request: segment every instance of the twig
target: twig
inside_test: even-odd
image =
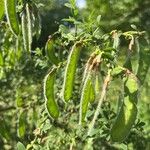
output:
[[[90,124],[89,127],[88,131],[88,135],[89,137],[93,129],[95,122],[96,121],[100,111],[102,103],[106,94],[106,89],[107,91],[108,84],[110,80],[110,72],[109,70],[108,74],[105,79],[104,82],[101,94],[101,96],[98,103],[95,113],[93,119]]]

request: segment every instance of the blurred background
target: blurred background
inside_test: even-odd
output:
[[[62,150],[67,148],[70,142],[72,142],[72,137],[76,136],[75,131],[61,131],[61,125],[56,123],[56,127],[51,126],[51,121],[47,120],[46,112],[44,112],[44,100],[42,92],[43,88],[43,79],[48,70],[53,64],[48,63],[43,55],[44,48],[49,35],[53,34],[59,30],[60,25],[63,25],[71,29],[72,25],[63,21],[63,19],[72,16],[71,10],[64,5],[69,0],[35,0],[38,8],[41,20],[41,33],[39,39],[33,38],[32,49],[36,51],[34,58],[32,60],[25,55],[23,57],[21,53],[14,54],[14,47],[13,43],[17,43],[12,37],[5,24],[5,16],[0,25],[0,150],[11,150],[16,149],[16,145],[17,141],[20,141],[29,147],[35,145],[30,149],[44,150],[47,146],[51,149],[58,149],[62,146]],[[92,26],[99,15],[101,15],[100,27],[102,35],[110,32],[113,30],[122,30],[123,32],[133,30],[132,26],[139,31],[146,31],[148,41],[149,40],[150,32],[150,0],[120,0],[122,1],[114,0],[77,0],[76,5],[79,10],[78,20],[83,20]],[[141,93],[139,96],[138,110],[139,108],[138,118],[140,121],[139,130],[133,132],[129,139],[122,144],[107,143],[104,136],[95,140],[95,147],[102,146],[103,149],[109,149],[111,150],[116,149],[120,150],[125,149],[150,150],[150,70],[148,70],[145,81],[141,88]],[[118,94],[113,94],[116,91],[112,89],[109,93],[111,97]],[[77,112],[71,119],[77,120]],[[149,54],[145,59],[150,60]],[[39,132],[39,129],[42,133],[42,136]],[[118,88],[116,86],[116,90],[120,90]],[[78,144],[81,145],[82,141]],[[124,45],[127,43],[121,43]],[[63,74],[61,74],[61,75],[63,79]],[[101,138],[102,142],[99,141]],[[105,133],[101,134],[105,135]]]

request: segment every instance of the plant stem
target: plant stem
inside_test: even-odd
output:
[[[137,50],[137,61],[139,62],[136,63],[136,67],[135,74],[137,74],[139,65],[140,51],[140,47],[138,37],[135,39],[136,48]]]
[[[107,91],[108,84],[110,80],[110,72],[108,72],[108,74],[105,78],[103,85],[101,94],[97,107],[93,118],[89,126],[88,133],[87,133],[89,137],[94,127],[94,125],[96,121],[100,111],[102,103],[106,94],[106,89]]]

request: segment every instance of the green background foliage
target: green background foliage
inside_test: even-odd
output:
[[[5,15],[0,21],[0,149],[5,150],[21,149],[24,149],[23,144],[27,149],[44,150],[64,150],[68,149],[73,150],[87,149],[92,150],[106,149],[115,150],[150,150],[150,100],[150,72],[149,68],[150,52],[150,27],[149,29],[150,21],[150,0],[121,0],[123,1],[111,0],[106,1],[104,0],[86,0],[86,6],[81,9],[77,8],[74,0],[70,0],[70,3],[65,4],[68,0],[35,0],[41,19],[41,33],[38,39],[33,34],[32,50],[31,55],[24,50],[21,36],[17,40],[10,30]],[[143,67],[148,66],[147,73],[144,82],[140,87],[140,91],[138,105],[138,116],[134,125],[127,139],[122,143],[115,143],[110,140],[110,129],[117,114],[119,102],[118,97],[124,95],[120,91],[122,85],[120,77],[112,81],[107,93],[107,98],[103,103],[101,110],[92,133],[93,136],[87,140],[86,137],[88,126],[97,106],[97,102],[90,105],[87,114],[87,119],[82,128],[78,125],[79,118],[80,86],[85,64],[90,55],[94,50],[96,44],[100,44],[104,42],[104,46],[113,42],[110,40],[109,33],[113,30],[120,30],[123,32],[132,30],[137,31],[146,31],[145,36],[139,37],[139,43],[133,46],[132,62],[134,72],[136,69],[138,57],[137,52],[139,47],[141,51],[140,55],[143,61]],[[77,37],[83,36],[88,39],[92,39],[94,42],[86,42],[86,46],[83,47],[78,66],[74,89],[73,96],[68,105],[62,102],[62,89],[65,67],[63,64],[57,73],[55,88],[55,95],[60,107],[61,114],[57,121],[49,117],[45,108],[45,101],[43,93],[43,79],[53,65],[46,54],[45,46],[49,35],[54,36],[54,46],[56,50],[55,54],[59,59],[60,62],[66,62],[70,49]],[[118,63],[122,66],[125,60],[126,50],[128,48],[129,40],[121,37],[119,48],[120,57]],[[22,0],[18,0],[16,8],[20,23],[21,14],[23,6]],[[103,80],[103,77],[100,77],[100,84]],[[101,68],[105,71],[106,65]],[[101,83],[100,89],[103,87]]]

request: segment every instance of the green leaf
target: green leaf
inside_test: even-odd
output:
[[[22,98],[18,96],[16,99],[16,103],[17,107],[21,107],[25,104],[24,103]]]
[[[46,109],[50,117],[55,118],[53,119],[57,119],[59,116],[59,109],[57,104],[55,100],[54,89],[54,85],[55,79],[57,68],[53,68],[46,76],[44,80],[44,93],[45,101]]]
[[[78,13],[78,9],[74,9],[74,11],[73,11],[75,16],[77,16],[79,12]]]
[[[114,60],[114,56],[108,52],[106,52],[102,54],[102,56],[105,60],[106,59]]]
[[[18,142],[17,145],[17,150],[26,150],[25,146],[20,142]]]
[[[69,3],[65,3],[64,5],[69,8],[72,8],[72,5]]]
[[[93,150],[93,138],[88,138],[88,139],[84,146],[83,150]]]
[[[103,50],[106,52],[110,52],[111,54],[112,51],[116,51],[116,49],[112,47],[108,47]]]
[[[97,23],[100,24],[101,19],[101,15],[97,16]]]
[[[137,29],[136,25],[132,24],[131,23],[131,28],[133,28],[134,30],[138,30]]]
[[[116,66],[118,67],[113,68],[111,72],[111,75],[114,76],[121,75],[119,74],[123,73],[124,69],[122,67]]]
[[[10,127],[6,121],[0,118],[0,123],[1,121],[0,126],[0,137],[4,137],[5,139],[10,140],[11,136],[9,127]]]
[[[70,17],[68,18],[62,19],[62,21],[70,22],[74,23],[75,21],[75,19]]]

